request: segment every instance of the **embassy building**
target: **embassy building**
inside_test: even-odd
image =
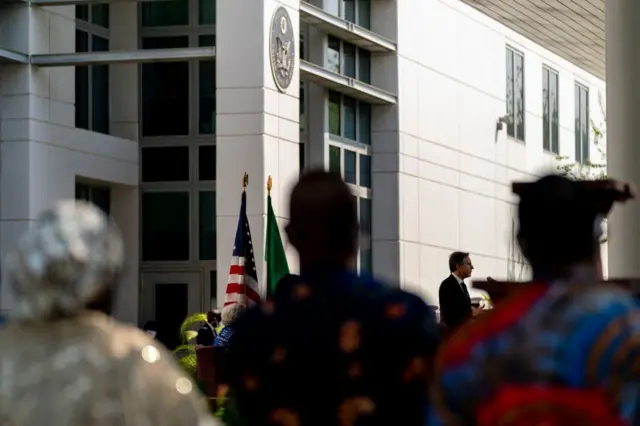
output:
[[[514,241],[515,221],[511,181],[532,179],[557,165],[558,154],[580,162],[600,160],[591,123],[604,126],[604,0],[517,1],[505,0],[191,0],[90,2],[77,0],[3,1],[0,7],[0,250],[4,256],[41,210],[66,197],[88,200],[103,208],[123,230],[128,262],[115,316],[134,323],[170,316],[178,322],[186,314],[222,305],[237,225],[244,172],[248,173],[247,207],[260,283],[264,287],[264,244],[267,177],[273,177],[273,208],[285,223],[289,191],[303,169],[321,167],[340,172],[357,199],[362,230],[357,267],[437,302],[437,285],[448,275],[447,260],[451,250],[470,251],[476,275],[525,280],[527,273]],[[640,93],[632,75],[618,72],[617,77],[634,90],[615,89],[625,99],[611,108],[637,106]],[[618,140],[638,133],[639,121],[620,111],[615,117]],[[638,174],[629,151],[615,156],[620,173]],[[630,19],[616,26],[618,42],[638,30]],[[640,60],[639,53],[625,44],[618,61]],[[1,308],[10,312],[13,301],[2,286]],[[628,250],[634,243],[613,238],[611,243]],[[285,240],[292,270],[296,269],[295,253]],[[640,18],[639,8],[629,0],[615,0],[626,5]],[[613,5],[618,20],[628,19]]]

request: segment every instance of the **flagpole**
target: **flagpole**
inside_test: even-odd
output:
[[[270,203],[270,194],[272,187],[272,178],[270,174],[268,177],[266,186],[268,199],[268,203]],[[269,269],[270,265],[271,264],[267,263],[267,270],[266,277],[267,275],[266,284],[266,290],[265,294],[267,298],[269,295]],[[265,249],[265,256],[268,252],[268,250],[266,246]],[[268,226],[269,220],[267,217],[267,227]],[[268,229],[266,232],[269,233]],[[267,241],[265,237],[265,242]],[[266,216],[269,217],[268,215]]]
[[[248,278],[246,266],[246,244],[243,244],[245,252],[244,254],[245,262],[245,267],[243,268],[244,274],[244,302],[245,306],[248,306],[247,288],[248,284]],[[246,187],[248,186],[249,178],[247,173],[245,171],[243,178],[242,184],[242,188],[243,194],[246,194]],[[245,218],[246,216],[246,210],[245,212]],[[243,238],[245,237],[243,234]],[[246,208],[246,203],[245,206]],[[248,221],[248,216],[247,219]]]

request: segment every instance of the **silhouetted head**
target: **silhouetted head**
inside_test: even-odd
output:
[[[301,267],[343,268],[352,266],[356,257],[358,242],[358,233],[359,227],[356,200],[350,189],[344,182],[339,174],[319,170],[310,172],[302,176],[291,194],[290,209],[290,221],[286,229],[289,240],[299,253]]]
[[[55,208],[42,213],[31,228],[21,237],[17,249],[6,259],[7,279],[5,283],[9,285],[14,295],[15,307],[12,313],[18,320],[33,321],[43,321],[75,315],[84,310],[110,311],[115,286],[123,267],[123,243],[119,231],[100,209],[87,203],[71,201],[60,202]]]
[[[606,217],[615,201],[624,201],[632,196],[628,185],[620,185],[612,181],[597,181],[593,182],[575,181],[556,175],[550,175],[530,184],[513,184],[514,192],[521,197],[518,209],[519,222],[518,241],[522,251],[534,270],[538,269],[557,270],[577,265],[594,265],[598,262],[600,241],[602,234],[602,220]]]

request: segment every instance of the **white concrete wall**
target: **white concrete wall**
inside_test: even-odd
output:
[[[512,241],[513,198],[510,189],[511,181],[533,179],[544,170],[552,170],[557,165],[553,155],[542,152],[542,65],[548,65],[560,73],[560,154],[574,157],[574,83],[578,81],[590,88],[590,115],[596,122],[600,121],[601,112],[597,92],[605,92],[603,82],[457,0],[403,0],[396,2],[397,10],[399,129],[398,160],[388,156],[387,160],[398,162],[399,278],[405,287],[436,301],[438,285],[448,274],[447,260],[450,252],[457,250],[470,251],[476,277],[517,278],[522,267],[513,263],[517,249]],[[505,114],[505,48],[507,44],[523,52],[525,56],[526,144],[508,139],[504,130],[495,138],[497,118]],[[373,157],[378,171],[386,166],[385,159]],[[374,186],[374,199],[387,196]],[[374,209],[374,214],[392,217],[395,211],[383,213]],[[383,226],[382,221],[374,219],[374,226]],[[375,259],[380,260],[379,254],[374,252]]]
[[[297,57],[299,50],[299,0],[237,0],[239,1],[217,1],[216,49],[217,121],[216,147],[217,153],[216,199],[217,213],[217,299],[219,304],[223,304],[235,234],[237,228],[243,173],[249,173],[249,185],[247,189],[247,209],[261,290],[265,290],[264,243],[266,216],[266,182],[269,175],[273,178],[272,200],[275,213],[281,220],[281,234],[286,238],[283,225],[288,215],[288,196],[299,175],[299,64]],[[291,19],[296,41],[295,49],[296,59],[294,78],[285,93],[279,92],[274,83],[269,59],[269,38],[273,13],[279,5],[286,7]],[[285,241],[291,269],[296,270],[295,258],[291,249]]]
[[[137,227],[138,205],[137,195],[138,173],[138,148],[136,142],[75,128],[75,91],[73,67],[42,69],[25,65],[1,65],[0,70],[0,203],[0,255],[3,256],[14,247],[17,240],[42,210],[52,206],[57,200],[74,198],[76,177],[95,180],[112,185],[112,206],[114,218],[125,232],[126,257],[133,266],[123,278],[121,299],[136,306],[118,306],[124,320],[135,322],[137,313],[138,273],[138,244]],[[58,53],[75,51],[75,11],[73,7],[31,8],[26,4],[7,9],[3,22],[17,22],[12,28],[16,48],[25,53]],[[2,310],[10,310],[13,304],[7,286],[1,286],[0,306]]]

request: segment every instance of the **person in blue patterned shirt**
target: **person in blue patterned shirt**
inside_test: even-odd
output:
[[[299,276],[288,276],[277,286],[272,302],[247,312],[238,322],[229,353],[230,389],[237,402],[238,411],[245,425],[319,426],[392,425],[423,426],[428,412],[428,386],[432,364],[439,338],[433,310],[418,297],[352,271],[358,248],[358,219],[356,201],[349,188],[337,174],[315,171],[302,176],[291,195],[290,220],[287,229],[288,241],[298,250],[301,270]]]
[[[532,267],[533,281],[499,303],[495,308],[459,330],[445,343],[438,356],[435,375],[433,425],[580,425],[640,425],[640,312],[631,294],[615,286],[603,283],[600,268],[601,223],[615,201],[624,201],[632,195],[628,186],[608,181],[594,183],[576,182],[551,174],[532,184],[514,185],[520,198],[518,240],[523,253]]]

